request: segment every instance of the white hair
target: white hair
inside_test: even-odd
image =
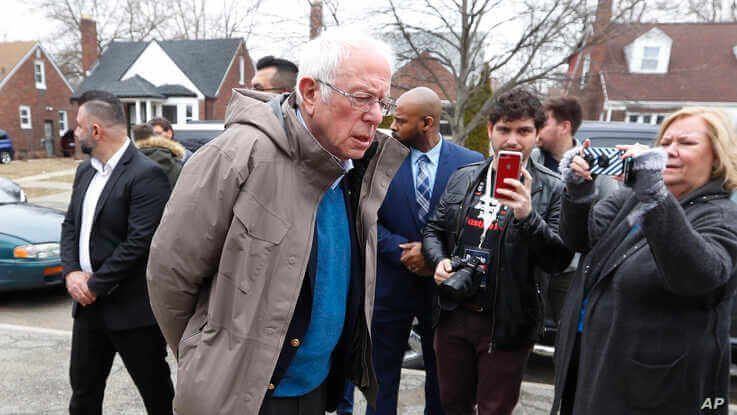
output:
[[[299,68],[296,91],[298,104],[302,102],[302,98],[299,86],[301,80],[307,77],[334,84],[338,67],[345,59],[349,58],[353,49],[368,49],[376,52],[385,59],[393,74],[395,61],[393,50],[388,44],[365,33],[355,29],[343,27],[326,30],[321,35],[305,44],[302,48],[299,55]],[[328,88],[329,94],[320,94],[325,103],[332,90]],[[322,89],[322,85],[317,86]]]

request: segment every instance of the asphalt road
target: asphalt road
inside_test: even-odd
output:
[[[0,293],[0,325],[9,325],[36,328],[69,333],[72,328],[71,307],[72,303],[62,286],[54,289],[8,293]],[[554,373],[552,359],[539,356],[533,354],[530,359],[524,381],[536,384],[543,384],[552,385]],[[730,400],[732,404],[737,404],[737,378],[733,378],[730,393]],[[409,377],[407,382],[411,383],[417,381]]]

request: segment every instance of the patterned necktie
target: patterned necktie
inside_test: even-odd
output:
[[[429,173],[428,172],[430,160],[426,155],[423,155],[418,158],[417,163],[416,192],[415,193],[417,202],[419,206],[418,215],[421,222],[424,222],[430,209],[430,204],[431,194]]]

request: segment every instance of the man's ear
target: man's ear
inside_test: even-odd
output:
[[[435,124],[435,119],[431,116],[427,116],[423,117],[423,131],[427,131],[431,129]]]
[[[487,121],[487,132],[489,141],[491,139],[494,126],[494,125],[491,121]]]
[[[101,138],[104,132],[104,128],[101,124],[97,123],[92,123],[91,126],[91,137],[96,141],[100,141]]]
[[[297,86],[302,96],[302,109],[310,116],[314,116],[314,112],[316,103],[320,98],[321,92],[317,81],[309,77],[302,78]]]
[[[560,123],[561,127],[562,125],[564,129],[569,135],[572,131],[572,124],[570,121],[566,120]]]

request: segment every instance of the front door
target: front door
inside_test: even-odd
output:
[[[49,120],[44,120],[44,136],[43,140],[46,151],[48,157],[54,157],[54,146],[53,121]]]

